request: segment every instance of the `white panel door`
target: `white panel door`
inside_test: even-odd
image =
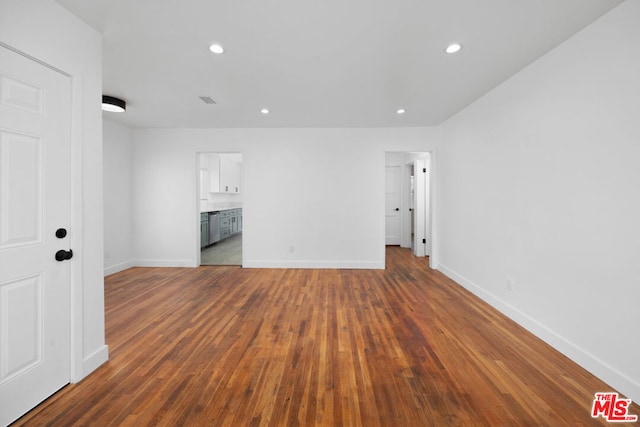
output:
[[[400,245],[401,241],[401,217],[400,213],[401,203],[401,166],[386,166],[386,173],[385,196],[385,245]]]
[[[426,218],[427,213],[426,192],[426,171],[425,173],[426,164],[425,160],[417,159],[414,163],[414,192],[413,196],[414,216],[414,233],[413,252],[415,256],[422,257],[427,255],[426,248]]]
[[[70,235],[62,236],[62,228],[70,231],[70,83],[69,78],[0,45],[0,425],[6,425],[25,413],[69,382],[70,374],[70,259],[55,260],[56,251],[69,250]]]

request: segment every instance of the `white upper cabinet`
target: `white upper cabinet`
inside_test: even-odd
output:
[[[240,193],[241,173],[241,158],[235,154],[207,154],[202,156],[206,158],[207,172],[209,176],[208,185],[208,191],[214,193]]]
[[[220,155],[214,154],[207,154],[208,167],[209,179],[209,191],[215,193],[220,191]]]
[[[240,193],[240,163],[234,157],[230,156],[220,155],[220,184],[219,191],[227,193]]]

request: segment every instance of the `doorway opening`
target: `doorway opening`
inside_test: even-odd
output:
[[[242,253],[243,207],[242,199],[243,161],[241,153],[224,153],[204,152],[198,154],[197,163],[200,225],[199,252],[199,265],[242,265],[243,261]]]
[[[414,256],[422,257],[430,256],[432,251],[431,214],[432,207],[431,198],[431,152],[387,152],[385,160],[385,245],[395,245],[405,248],[410,248]]]

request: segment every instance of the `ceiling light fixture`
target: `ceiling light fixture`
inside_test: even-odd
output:
[[[211,44],[209,48],[210,51],[215,54],[222,54],[224,51],[223,47],[221,45],[217,44]]]
[[[263,114],[269,114],[270,111],[266,108],[262,108],[260,112]]]
[[[112,112],[124,112],[126,109],[126,102],[123,100],[112,96],[102,95],[102,110]]]
[[[461,50],[462,46],[458,43],[451,43],[445,50],[445,52],[449,54],[455,53]]]
[[[405,113],[406,111],[405,109],[401,108],[399,109],[397,109],[396,113],[400,115]]]

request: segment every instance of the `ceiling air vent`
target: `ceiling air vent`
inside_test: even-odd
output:
[[[201,96],[199,97],[204,103],[209,104],[216,104],[215,100],[212,98],[208,96]]]

